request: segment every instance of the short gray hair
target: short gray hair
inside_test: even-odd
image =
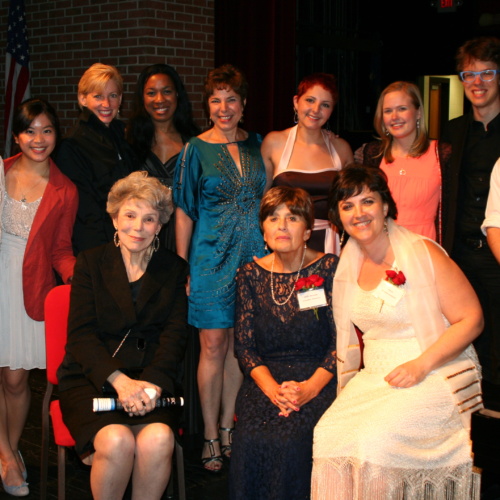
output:
[[[122,205],[125,201],[133,199],[145,201],[151,205],[151,207],[159,213],[159,220],[161,224],[166,224],[169,220],[174,208],[172,200],[171,190],[154,177],[149,177],[147,172],[143,171],[138,171],[132,173],[126,177],[119,180],[113,185],[108,195],[106,210],[112,218],[116,217]]]

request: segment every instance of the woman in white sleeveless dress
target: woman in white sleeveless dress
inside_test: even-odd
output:
[[[473,289],[459,268],[437,244],[395,224],[397,210],[382,170],[353,164],[343,170],[336,181],[329,201],[333,220],[351,236],[343,250],[334,281],[333,309],[337,332],[337,366],[340,394],[318,423],[314,434],[312,488],[312,499],[359,500],[458,500],[474,498],[479,491],[473,475],[469,434],[470,412],[482,407],[478,362],[471,343],[481,332],[483,324],[482,312]],[[363,332],[362,350],[353,325]]]

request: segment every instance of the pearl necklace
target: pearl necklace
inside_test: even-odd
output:
[[[306,246],[304,246],[304,249],[301,263],[297,272],[296,278],[292,288],[292,290],[284,302],[278,302],[275,297],[274,290],[274,286],[273,282],[274,280],[274,268],[275,256],[273,253],[273,258],[271,268],[271,292],[272,298],[275,304],[279,306],[286,305],[291,298],[295,290],[295,286],[299,278],[302,267],[305,257],[306,250]]]

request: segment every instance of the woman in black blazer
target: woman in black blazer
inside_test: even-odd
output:
[[[143,172],[136,172],[114,184],[108,198],[107,208],[116,230],[113,243],[82,252],[78,257],[72,285],[66,356],[59,370],[61,408],[64,420],[76,442],[77,451],[87,463],[92,463],[91,486],[94,498],[121,498],[132,475],[133,495],[151,499],[160,498],[168,482],[174,444],[177,415],[174,409],[155,409],[155,402],[162,393],[175,394],[186,338],[186,296],[185,287],[188,271],[187,262],[159,246],[158,233],[173,211],[170,190]],[[92,413],[92,398],[101,396],[115,392],[126,411]],[[146,388],[154,389],[154,397],[149,398]]]
[[[113,227],[106,211],[106,201],[108,193],[114,183],[138,168],[138,163],[132,150],[125,139],[125,125],[119,118],[119,110],[122,102],[123,80],[119,72],[114,66],[96,63],[85,71],[78,84],[78,102],[81,112],[77,122],[69,134],[58,146],[55,157],[56,163],[63,173],[69,177],[77,187],[79,195],[79,205],[73,232],[73,243],[75,254],[111,241],[113,237]]]

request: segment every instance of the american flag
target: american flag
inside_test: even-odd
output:
[[[12,119],[15,108],[26,99],[30,97],[30,72],[29,61],[30,61],[25,14],[24,0],[10,0],[9,5],[9,16],[7,40],[6,65],[6,81],[5,104],[4,126],[5,136],[5,158],[10,156],[12,140]]]

